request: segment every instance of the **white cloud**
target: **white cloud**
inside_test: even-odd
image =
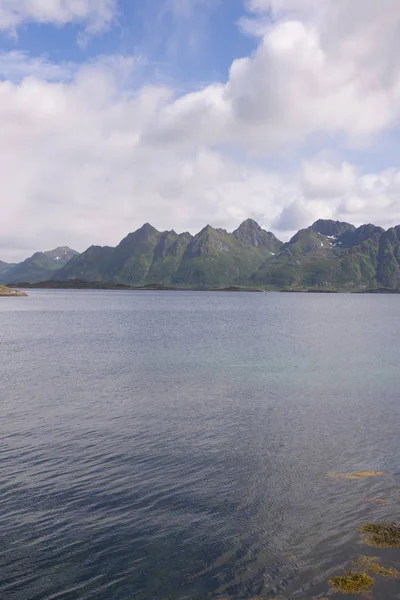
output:
[[[315,206],[320,212],[312,211],[316,218],[318,213],[322,218],[338,218],[359,224],[370,222],[387,227],[400,223],[400,169],[385,169],[378,173],[363,173],[348,163],[336,164],[317,158],[315,160],[305,162],[302,166],[300,181],[300,193],[308,208]]]
[[[0,82],[0,146],[3,158],[0,163],[2,226],[0,254],[3,260],[22,258],[30,252],[66,243],[81,250],[92,244],[115,244],[127,233],[148,220],[161,228],[198,229],[207,221],[227,226],[239,222],[253,212],[271,211],[272,216],[277,215],[279,198],[283,194],[280,178],[253,167],[240,166],[219,153],[206,148],[171,153],[169,148],[148,146],[141,137],[159,111],[170,99],[171,89],[156,87],[144,87],[136,93],[121,92],[120,77],[126,77],[126,60],[108,59],[74,71],[70,81],[55,82],[29,76],[17,83]],[[251,204],[243,203],[243,198],[251,196]]]
[[[400,22],[400,3],[396,0],[383,0],[380,5],[369,0],[309,0],[253,0],[249,5],[253,12],[247,27],[263,34],[253,55],[233,61],[228,80],[178,97],[172,88],[159,86],[131,86],[141,62],[130,57],[103,57],[82,66],[72,64],[58,65],[18,52],[0,55],[0,134],[2,197],[2,228],[0,259],[19,259],[36,249],[68,244],[82,250],[92,243],[113,244],[147,220],[159,228],[196,231],[207,222],[230,229],[249,216],[257,218],[264,227],[278,229],[284,236],[322,216],[360,223],[371,221],[386,227],[400,221],[400,169],[383,169],[370,173],[345,161],[345,143],[374,143],[380,132],[397,126],[400,109],[400,42],[396,33]],[[48,20],[58,23],[78,19],[89,27],[93,19],[108,23],[100,9],[102,2],[0,2],[0,27],[10,29],[29,19]],[[299,152],[312,139],[317,157],[304,161],[290,173],[273,172],[263,167],[266,156],[279,157],[281,162],[295,146]],[[5,17],[17,6],[12,24]],[[328,152],[331,138],[337,152]],[[102,4],[114,10],[115,2]]]
[[[304,163],[298,173],[283,175],[271,172],[249,161],[229,158],[223,151],[200,146],[195,148],[148,144],[144,135],[159,113],[170,103],[172,90],[160,87],[143,87],[137,93],[121,92],[121,78],[125,80],[129,66],[134,69],[136,63],[125,58],[108,58],[72,71],[70,80],[61,82],[47,81],[31,75],[16,83],[0,82],[0,146],[3,158],[0,163],[2,230],[0,245],[0,259],[19,260],[38,249],[47,249],[64,243],[83,251],[90,244],[115,244],[125,235],[148,220],[161,229],[170,228],[195,231],[207,223],[232,229],[249,216],[258,219],[263,226],[276,229],[286,239],[291,233],[291,229],[305,226],[320,217],[345,218],[360,224],[369,219],[385,225],[385,218],[400,220],[400,170],[388,170],[375,174],[363,174],[347,163],[330,163],[319,158]]]
[[[352,191],[356,187],[358,174],[354,166],[347,163],[343,163],[338,166],[323,160],[304,161],[302,172],[302,188],[305,196],[309,198],[317,198],[321,197],[325,199],[339,197]]]
[[[268,19],[264,34],[254,55],[233,61],[228,81],[219,85],[212,85],[178,100],[161,112],[149,133],[149,139],[166,143],[204,144],[227,143],[243,144],[259,153],[274,153],[294,144],[302,145],[310,136],[322,133],[331,136],[340,135],[352,143],[369,143],[372,137],[390,127],[398,125],[400,113],[400,39],[397,34],[400,24],[400,3],[396,0],[384,0],[383,6],[374,0],[320,0],[317,13],[311,19],[307,10],[316,3],[298,0],[264,2],[259,0],[251,4],[252,8],[275,10],[275,20]],[[256,28],[266,21],[257,13],[254,23]],[[297,8],[297,11],[279,11],[278,7]]]
[[[44,57],[31,57],[27,52],[18,51],[0,53],[0,79],[15,81],[23,80],[26,76],[33,75],[46,80],[60,81],[69,80],[73,71],[75,70],[75,65],[70,63],[54,64]]]
[[[116,16],[117,0],[0,0],[0,29],[15,32],[23,24],[29,22],[47,23],[62,26],[71,22],[84,24],[88,34],[97,34],[110,26]]]

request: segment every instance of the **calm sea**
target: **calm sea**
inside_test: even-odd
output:
[[[388,564],[400,566],[399,550],[377,550],[362,544],[358,528],[364,521],[399,518],[400,481],[400,296],[167,292],[30,291],[28,298],[0,298],[0,596],[2,600],[159,600],[273,597],[277,595],[307,600],[330,595],[328,581],[361,554],[377,554]],[[358,480],[344,480],[328,477],[329,472],[345,473],[363,470],[385,471],[381,477]],[[374,600],[396,598],[398,581],[381,580],[374,591]]]

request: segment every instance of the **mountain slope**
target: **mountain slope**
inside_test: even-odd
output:
[[[106,269],[109,260],[114,249],[110,247],[91,246],[81,254],[75,256],[63,267],[52,276],[52,279],[61,281],[71,279],[82,279],[88,281],[103,281],[103,273]]]
[[[16,265],[14,264],[9,263],[1,261],[0,261],[0,277],[4,274],[10,269]]]
[[[310,288],[359,289],[378,286],[377,272],[379,265],[379,249],[384,230],[373,225],[365,225],[356,229],[352,224],[331,221],[319,220],[310,227],[300,231],[287,243],[282,246],[279,254],[263,265],[252,277],[252,281],[260,285],[295,289]]]
[[[68,263],[71,258],[79,253],[65,246],[44,252],[37,252],[22,262],[12,266],[0,275],[0,282],[5,283],[26,282],[31,283],[50,278],[59,268]]]
[[[91,281],[100,281],[138,285],[149,283],[170,283],[173,275],[192,236],[187,233],[178,235],[173,231],[160,232],[147,223],[138,230],[129,234],[114,248],[93,246],[71,261],[54,276],[57,280],[80,279]]]
[[[192,238],[191,234],[185,233],[179,235],[173,231],[169,232],[164,232],[159,240],[157,245],[154,250],[153,257],[153,261],[151,267],[148,272],[146,278],[146,283],[159,283],[163,284],[172,283],[175,274],[182,260],[183,255],[188,245]]]
[[[382,286],[390,288],[400,288],[400,226],[396,226],[383,233],[380,239],[377,274],[377,279]]]
[[[199,287],[218,286],[245,283],[254,271],[272,253],[262,244],[258,245],[260,240],[250,235],[247,243],[241,240],[245,237],[239,233],[231,234],[222,229],[215,229],[209,225],[202,229],[189,243],[183,255],[182,260],[172,280],[176,284],[194,285]]]

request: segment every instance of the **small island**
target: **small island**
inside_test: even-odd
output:
[[[0,285],[0,297],[10,297],[8,296],[19,297],[26,296],[28,295],[24,292],[20,291],[16,289],[12,289],[8,287]]]

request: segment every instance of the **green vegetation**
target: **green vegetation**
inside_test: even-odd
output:
[[[235,236],[221,229],[217,229],[207,226],[189,242],[176,273],[173,275],[172,282],[179,285],[186,284],[200,287],[237,285],[245,283],[259,265],[271,253],[263,248],[251,246],[246,244]]]
[[[363,226],[357,229],[347,223],[320,220],[307,229],[299,231],[288,243],[283,245],[280,254],[264,264],[252,277],[257,284],[265,283],[270,286],[288,287],[294,290],[301,290],[310,288],[344,290],[374,288],[378,286],[377,273],[379,262],[379,250],[380,240],[385,234],[383,229],[370,225]]]
[[[173,231],[159,232],[148,223],[126,237],[115,247],[92,246],[79,255],[67,248],[59,248],[51,252],[37,253],[22,263],[15,265],[0,262],[0,283],[80,280],[134,286],[157,285],[201,289],[231,287],[249,287],[283,291],[400,293],[400,226],[385,230],[370,224],[356,228],[349,223],[326,220],[318,220],[311,226],[296,233],[290,241],[283,244],[273,234],[262,229],[255,221],[247,219],[233,233],[207,226],[194,236],[188,233],[177,234]]]
[[[383,522],[381,523],[367,523],[361,526],[360,530],[363,535],[364,542],[371,546],[382,548],[400,548],[400,525],[397,523]]]
[[[346,594],[359,594],[370,590],[374,583],[374,579],[365,572],[358,572],[349,570],[345,575],[335,577],[329,580],[329,584],[338,592]]]

